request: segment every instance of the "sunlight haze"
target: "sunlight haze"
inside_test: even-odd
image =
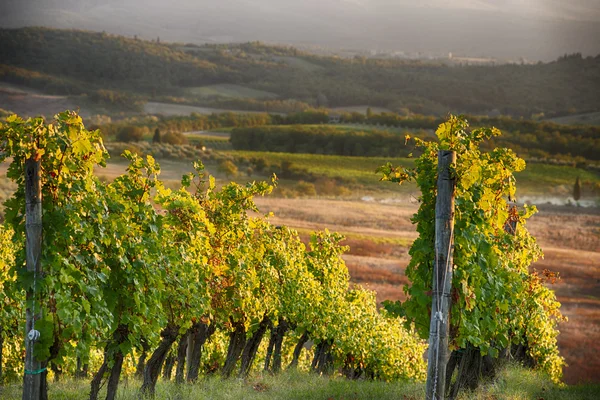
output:
[[[566,53],[580,52],[585,55],[594,55],[600,51],[600,0],[548,1],[507,0],[503,1],[481,0],[427,0],[417,3],[405,0],[232,0],[206,1],[176,0],[168,2],[156,0],[125,0],[121,1],[75,0],[26,1],[8,0],[0,10],[0,27],[41,26],[98,30],[150,39],[159,36],[164,40],[197,43],[208,43],[260,41],[301,46],[320,46],[332,51],[341,50],[393,51],[414,54],[419,58],[436,57],[452,52],[457,55],[473,57],[491,57],[507,61],[523,59],[550,61]]]

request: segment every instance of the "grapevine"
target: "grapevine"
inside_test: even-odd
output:
[[[471,129],[464,118],[451,116],[448,121],[441,124],[436,132],[439,141],[428,142],[415,138],[416,145],[422,152],[413,169],[385,165],[379,169],[383,180],[401,183],[414,180],[421,190],[420,207],[412,219],[419,233],[410,250],[411,260],[406,270],[410,282],[404,289],[408,299],[402,304],[387,304],[388,308],[407,317],[407,322],[413,322],[422,338],[428,338],[431,306],[431,291],[434,256],[434,229],[438,150],[454,150],[457,154],[457,164],[452,172],[457,180],[455,196],[454,267],[449,346],[451,350],[475,348],[484,356],[498,357],[499,353],[513,344],[525,344],[537,368],[547,372],[556,383],[560,381],[564,359],[558,355],[556,324],[563,320],[554,292],[542,284],[538,275],[529,271],[530,265],[542,256],[542,251],[526,228],[527,221],[536,211],[536,207],[525,204],[519,212],[512,202],[516,195],[516,181],[514,173],[525,169],[525,162],[508,149],[498,148],[488,152],[481,151],[479,147],[483,142],[499,135],[500,131],[494,128]]]
[[[88,364],[95,374],[91,381],[90,400],[98,397],[102,386],[107,385],[107,399],[114,399],[121,375],[130,373],[133,357],[137,357],[143,380],[142,391],[152,396],[162,366],[177,364],[178,381],[183,380],[184,366],[189,366],[187,380],[194,381],[200,373],[221,372],[222,376],[245,375],[258,367],[256,359],[264,360],[268,369],[281,370],[285,361],[299,368],[311,368],[290,354],[310,338],[318,350],[310,349],[316,372],[327,373],[344,370],[347,376],[391,380],[424,378],[425,364],[422,358],[425,343],[400,325],[403,320],[376,309],[374,292],[349,286],[349,274],[341,255],[347,250],[339,244],[343,236],[325,231],[314,233],[307,247],[294,229],[272,225],[268,215],[260,215],[253,201],[254,196],[268,194],[276,182],[230,183],[217,190],[214,178],[206,175],[200,162],[195,163],[195,173],[184,176],[178,189],[167,189],[160,177],[160,166],[152,157],[123,153],[129,165],[126,172],[111,182],[103,182],[95,175],[108,159],[99,131],[87,131],[76,112],[63,112],[50,124],[39,118],[25,120],[13,115],[0,124],[0,161],[10,159],[9,176],[19,188],[6,203],[6,219],[0,231],[0,286],[11,299],[0,304],[0,326],[11,356],[2,361],[6,379],[15,379],[24,366],[17,354],[24,338],[18,332],[24,301],[24,292],[33,282],[24,267],[24,160],[33,156],[41,160],[43,203],[43,274],[38,283],[38,301],[43,308],[35,327],[43,334],[35,349],[35,357],[51,367],[50,374],[84,376]],[[273,339],[270,355],[258,354],[265,348],[263,338]],[[192,345],[188,360],[184,348]],[[150,359],[141,355],[151,349]]]

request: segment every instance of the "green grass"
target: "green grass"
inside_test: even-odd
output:
[[[187,134],[186,136],[190,142],[198,141],[211,142],[223,142],[228,143],[230,138],[226,137],[221,137],[213,135],[201,134]]]
[[[263,157],[272,164],[277,164],[284,160],[290,161],[296,166],[308,169],[310,172],[328,177],[340,177],[348,181],[357,183],[364,186],[374,187],[381,184],[373,171],[378,167],[389,161],[396,165],[413,166],[413,159],[401,158],[371,157],[351,157],[327,155],[275,153],[265,152],[233,151],[232,154],[250,157]],[[577,177],[588,186],[586,197],[598,197],[598,192],[600,188],[600,171],[586,169],[568,165],[560,165],[537,163],[530,162],[524,171],[516,174],[518,191],[520,195],[556,195],[563,196],[570,193]],[[402,133],[406,130],[399,128],[391,128],[353,124],[342,124],[338,125],[327,125],[328,128],[333,128],[342,132],[353,131],[362,131],[371,132],[381,130],[388,130],[392,132]],[[302,125],[308,128],[317,128],[324,125]]]
[[[399,187],[389,183],[379,182],[379,176],[374,173],[376,168],[388,162],[409,167],[414,166],[414,159],[404,158],[369,157],[353,157],[329,155],[279,153],[244,151],[232,151],[227,153],[235,156],[263,158],[270,164],[279,164],[283,161],[290,161],[294,166],[306,169],[310,172],[330,178],[341,178],[351,183],[355,183],[376,190],[404,190],[404,185]],[[600,173],[595,171],[563,165],[556,165],[529,163],[524,171],[516,174],[518,193],[522,195],[549,194],[553,192],[566,194],[570,193],[577,177],[589,187],[597,187],[600,183]],[[414,191],[414,185],[405,186]]]
[[[205,378],[196,384],[178,386],[171,382],[158,381],[156,399],[201,400],[205,399],[218,400],[269,400],[273,399],[298,400],[312,399],[359,400],[423,399],[425,395],[425,383],[399,382],[389,383],[363,380],[351,381],[340,377],[328,378],[307,373],[287,371],[275,376],[261,374],[255,375],[245,380],[232,379],[224,380],[218,377]],[[557,400],[597,400],[600,395],[600,384],[593,384],[561,387],[554,384],[543,374],[516,366],[512,366],[500,372],[496,382],[485,384],[474,392],[463,392],[458,399],[507,400],[528,400],[532,399]],[[61,383],[49,383],[49,397],[54,400],[71,400],[86,399],[89,392],[89,381],[80,381],[66,380]],[[140,381],[130,379],[126,382],[121,382],[117,398],[121,400],[139,400]],[[21,385],[13,384],[0,389],[0,398],[7,400],[16,400],[21,398]]]
[[[219,128],[211,129],[212,132],[218,132],[231,133],[232,130],[236,128],[234,127],[221,127],[223,128]]]
[[[186,93],[190,95],[204,98],[211,97],[242,98],[269,99],[274,99],[278,97],[277,94],[233,84],[217,84],[198,87],[192,87],[185,90]]]
[[[297,128],[321,128],[325,127],[328,129],[335,129],[341,132],[357,131],[370,133],[383,131],[391,133],[403,134],[408,133],[412,134],[415,133],[421,133],[426,132],[426,135],[420,135],[418,136],[435,137],[434,133],[423,129],[417,129],[401,127],[387,126],[381,125],[341,123],[343,124],[329,124],[325,125],[321,124],[303,124],[293,125]],[[272,127],[289,127],[289,125],[272,125]]]
[[[253,400],[282,399],[295,400],[318,399],[381,399],[424,398],[423,383],[407,383],[403,382],[389,383],[370,381],[352,381],[341,378],[327,378],[304,372],[293,372],[289,371],[275,376],[267,374],[256,375],[245,380],[235,379],[224,380],[217,376],[200,380],[197,384],[178,386],[171,382],[158,382],[156,389],[156,399],[201,400]],[[81,381],[67,380],[61,383],[49,385],[49,398],[56,400],[71,400],[86,399],[89,393],[89,382]],[[118,400],[140,400],[138,390],[142,384],[137,380],[131,380],[121,383],[117,396]],[[16,400],[21,398],[21,389],[19,385],[12,385],[0,390],[0,398],[7,400]],[[104,398],[105,390],[100,392],[100,398]]]
[[[588,186],[595,186],[600,185],[600,172],[564,165],[555,165],[535,163],[528,163],[525,170],[516,174],[518,192],[530,194],[543,194],[550,195],[553,189],[562,189],[566,190],[566,194],[570,194],[578,176],[582,182],[588,183]]]
[[[343,236],[347,239],[351,240],[355,240],[369,242],[380,245],[390,245],[394,246],[407,248],[411,246],[413,242],[413,239],[384,236],[378,236],[345,231],[342,229],[336,229],[335,231]],[[315,231],[311,229],[300,228],[293,228],[301,235],[309,236]]]
[[[231,145],[228,137],[221,137],[213,135],[193,134],[188,134],[186,136],[191,145],[195,145],[201,143],[208,148],[219,150],[231,150]]]
[[[465,392],[459,397],[463,399],[475,399],[488,400],[495,399],[518,400],[542,399],[545,400],[569,400],[573,399],[584,400],[600,399],[600,384],[589,384],[565,386],[559,386],[552,383],[546,376],[541,373],[518,366],[509,366],[500,372],[497,380],[481,387],[473,393]]]
[[[407,133],[411,134],[420,133],[419,137],[425,137],[434,138],[435,136],[433,130],[428,130],[422,129],[401,127],[387,126],[382,125],[380,126],[376,125],[356,124],[341,124],[337,125],[328,125],[338,127],[344,130],[369,132],[384,131],[392,133],[404,134]],[[425,132],[425,134],[421,133]]]
[[[414,166],[414,159],[402,158],[370,157],[351,157],[326,155],[277,153],[241,151],[226,151],[228,144],[225,138],[221,138],[210,136],[194,135],[192,142],[203,139],[209,148],[223,149],[225,154],[229,154],[235,157],[256,158],[264,158],[270,165],[279,164],[283,161],[290,161],[296,167],[303,168],[316,175],[331,178],[343,178],[345,186],[360,186],[366,190],[376,192],[413,193],[416,189],[414,184],[400,186],[386,182],[379,182],[379,176],[374,172],[376,168],[390,161],[394,165]],[[529,163],[524,171],[517,174],[517,180],[518,196],[543,194],[550,195],[569,196],[577,176],[585,184],[584,188],[588,189],[600,186],[600,173],[570,166],[565,166]],[[14,189],[14,185],[4,178],[0,184],[0,197],[5,198],[9,196]],[[181,152],[178,146],[172,146],[172,159],[192,159],[185,154],[177,155]],[[183,166],[187,173],[189,162],[184,162]],[[583,196],[593,197],[595,192],[588,193]],[[184,147],[197,152],[198,150],[189,146]],[[241,175],[240,180],[248,179]],[[175,167],[164,165],[167,169]]]
[[[280,153],[245,151],[232,151],[228,153],[234,156],[250,158],[254,157],[259,158],[263,158],[270,164],[279,164],[283,161],[290,161],[294,166],[307,169],[309,172],[329,178],[341,178],[349,182],[363,185],[374,186],[383,186],[392,187],[392,184],[379,182],[379,175],[375,173],[376,169],[388,162],[397,165],[411,166],[415,163],[413,159],[403,158],[369,157],[353,157],[329,155]]]
[[[374,192],[413,193],[416,189],[414,184],[400,186],[386,182],[379,182],[379,176],[374,172],[376,168],[390,161],[393,165],[402,165],[410,167],[414,165],[414,159],[402,158],[370,157],[351,157],[327,155],[279,153],[239,151],[224,151],[225,154],[229,154],[235,157],[256,158],[264,158],[270,165],[279,164],[283,161],[289,161],[296,167],[303,168],[316,175],[331,178],[343,178],[345,187],[359,186],[366,190]],[[585,185],[584,188],[600,187],[600,173],[570,166],[565,166],[529,163],[524,171],[517,174],[517,180],[518,196],[539,194],[568,196],[571,192],[575,181],[578,176]],[[218,145],[229,146],[225,138],[211,137],[205,138],[201,135],[194,135],[194,140],[205,140],[205,144],[210,148],[223,148]],[[7,198],[15,187],[4,178],[0,184],[0,197]],[[171,146],[172,159],[192,159],[177,146]],[[191,152],[200,152],[190,146],[184,146]],[[189,162],[185,162],[182,166],[189,170]],[[165,164],[166,169],[175,167]],[[593,196],[593,191],[591,195],[584,193],[587,197]],[[241,175],[240,180],[247,179]]]

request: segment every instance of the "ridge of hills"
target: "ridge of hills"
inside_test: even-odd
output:
[[[194,89],[212,85],[236,85],[265,93],[267,98],[299,101],[315,106],[340,107],[367,104],[396,111],[442,116],[447,112],[477,114],[499,114],[523,117],[543,113],[547,118],[600,110],[600,57],[583,57],[578,53],[564,56],[553,62],[530,65],[511,64],[488,66],[461,65],[450,66],[440,62],[371,59],[363,57],[348,59],[316,55],[290,47],[265,45],[259,42],[201,45],[150,41],[97,32],[30,27],[14,29],[0,28],[0,80],[29,86],[54,94],[82,94],[106,89],[145,100],[160,98],[170,98],[188,104],[197,104],[203,100],[195,94],[208,92]],[[213,93],[212,100],[219,99],[219,93]]]

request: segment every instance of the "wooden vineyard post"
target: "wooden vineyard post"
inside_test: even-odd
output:
[[[449,358],[448,343],[450,299],[452,284],[452,270],[453,266],[452,253],[452,243],[454,223],[454,201],[455,179],[451,172],[450,167],[456,164],[456,152],[441,149],[438,153],[438,170],[437,193],[435,213],[435,258],[433,276],[432,301],[428,358],[428,369],[426,389],[426,400],[439,400],[445,398],[446,366]]]
[[[186,362],[186,367],[185,371],[186,371],[185,377],[186,375],[186,380],[189,382],[191,375],[190,376],[191,365],[191,361],[195,343],[194,339],[195,337],[195,333],[197,328],[194,324],[193,328],[187,338]]]
[[[41,273],[40,262],[42,239],[42,201],[40,175],[40,162],[31,157],[25,161],[25,189],[26,211],[26,270],[33,275],[33,286],[27,290],[26,297],[27,304],[26,315],[26,336],[25,341],[26,345],[25,368],[23,384],[23,400],[40,400],[42,395],[41,387],[43,370],[41,366],[41,362],[34,357],[34,346],[39,337],[39,332],[35,330],[35,320],[41,312],[41,306],[36,297],[36,285]]]

